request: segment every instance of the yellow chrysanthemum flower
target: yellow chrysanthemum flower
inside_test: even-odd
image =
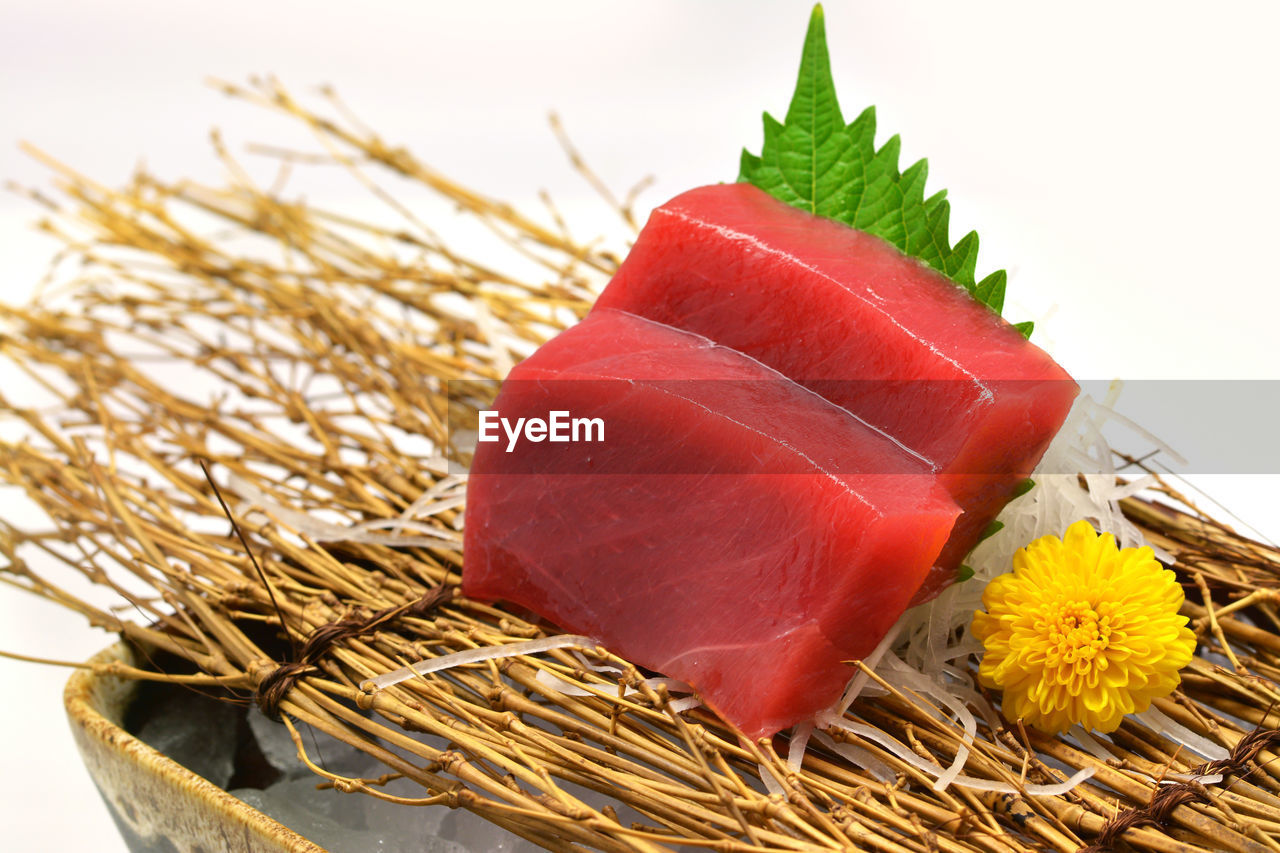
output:
[[[1197,640],[1179,611],[1185,597],[1173,573],[1159,565],[1149,547],[1118,549],[1112,534],[1097,535],[1088,521],[1072,523],[1063,537],[1045,536],[1030,543],[1013,557],[1013,571],[992,579],[982,595],[986,612],[976,611],[972,628],[986,648],[978,674],[985,685],[1003,689],[1005,714],[1053,735],[1076,723],[1101,732],[1115,731],[1126,714],[1147,710],[1152,699],[1170,694],[1180,681],[1179,672],[1192,658]]]

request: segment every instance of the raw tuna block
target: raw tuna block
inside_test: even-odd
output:
[[[567,631],[589,635],[634,663],[693,684],[709,706],[752,736],[765,736],[809,717],[836,700],[850,675],[848,661],[867,655],[900,614],[935,561],[959,512],[928,464],[846,412],[755,361],[695,335],[616,311],[598,310],[515,367],[494,405],[501,418],[543,417],[556,410],[603,421],[605,441],[479,443],[469,479],[463,590],[471,598],[513,601]]]
[[[879,428],[937,465],[943,482],[964,512],[917,600],[928,600],[952,579],[959,563],[1038,461],[1063,422],[1078,387],[1052,359],[994,313],[943,276],[880,239],[792,207],[745,183],[694,188],[655,210],[624,263],[597,302],[597,310],[620,309],[696,333],[760,361]]]

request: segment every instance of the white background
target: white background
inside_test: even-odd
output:
[[[953,203],[953,236],[980,227],[979,273],[1004,265],[1011,271],[1007,316],[1040,320],[1035,338],[1079,378],[1280,378],[1275,329],[1280,301],[1277,249],[1280,130],[1276,116],[1278,5],[1267,3],[1146,3],[898,2],[826,4],[834,71],[847,118],[875,102],[883,135],[901,133],[905,163],[929,155],[931,188],[947,187]],[[586,209],[589,190],[570,172],[546,125],[547,110],[556,109],[597,172],[619,192],[651,172],[658,182],[643,198],[645,209],[690,186],[735,178],[741,146],[759,151],[761,110],[785,113],[808,13],[809,2],[421,2],[1,2],[0,12],[0,178],[45,187],[49,175],[16,149],[26,139],[107,184],[123,183],[140,160],[162,175],[220,179],[206,131],[219,125],[240,153],[245,139],[276,140],[279,124],[251,107],[232,104],[201,83],[209,75],[242,82],[249,74],[274,73],[296,91],[332,82],[370,125],[464,183],[536,209],[535,192],[544,186],[569,210]],[[116,850],[116,834],[74,753],[58,695],[67,672],[1,660],[0,822],[7,850]],[[81,660],[110,641],[69,614],[0,588],[0,649]],[[0,300],[23,300],[57,247],[27,228],[38,211],[14,195],[0,197]],[[1275,477],[1206,478],[1207,487],[1236,513],[1280,538]]]

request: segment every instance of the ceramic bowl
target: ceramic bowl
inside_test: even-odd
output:
[[[137,681],[79,669],[70,679],[64,693],[65,705],[79,752],[130,850],[134,853],[314,853],[324,853],[323,849],[185,768],[126,732],[122,726],[125,713],[137,688]],[[94,663],[117,661],[138,665],[129,647],[118,643],[90,659]]]

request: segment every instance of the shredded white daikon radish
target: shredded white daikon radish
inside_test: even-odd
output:
[[[792,732],[788,750],[787,765],[794,772],[799,772],[802,766],[804,756],[808,742],[814,730],[813,722],[805,722],[795,726]]]
[[[621,674],[622,669],[613,664],[592,662],[579,652],[575,651],[571,651],[569,655],[579,662],[582,667],[598,673]]]
[[[568,682],[545,670],[539,670],[535,675],[536,681],[566,696],[583,697],[610,691],[610,685],[602,684],[597,686],[597,690],[593,691],[579,685]],[[645,678],[642,683],[649,688],[665,687],[670,693],[688,694],[692,692],[692,687],[686,683],[677,679],[662,677]],[[670,701],[670,707],[678,713],[700,705],[702,701],[692,695]],[[628,686],[623,691],[623,696],[633,696],[641,692],[640,688]],[[611,671],[615,673],[622,673],[615,667],[591,666],[598,671]]]
[[[1164,784],[1168,785],[1189,782],[1205,785],[1217,784],[1221,782],[1224,778],[1222,774],[1197,775],[1191,774],[1166,774],[1164,778],[1158,780],[1159,784]]]
[[[237,510],[243,514],[256,509],[299,533],[318,542],[356,542],[402,547],[425,547],[454,550],[461,547],[462,537],[458,532],[400,518],[378,519],[347,525],[336,524],[315,517],[305,512],[284,506],[273,500],[257,486],[232,473],[228,475],[226,488],[243,501]],[[394,531],[409,530],[421,535],[398,535],[394,533],[377,533],[378,528]]]
[[[816,729],[813,734],[813,739],[826,748],[845,758],[856,766],[866,770],[879,781],[886,783],[892,783],[896,777],[894,772],[887,764],[876,757],[868,750],[857,745],[843,742],[838,742],[825,732]]]
[[[591,691],[564,681],[546,671],[540,671],[534,676],[537,680],[549,687],[569,696],[582,696],[591,695]],[[642,684],[652,689],[663,687],[671,694],[693,694],[693,688],[687,683],[678,679],[658,676],[643,679]],[[670,700],[669,706],[672,711],[679,713],[701,706],[702,700],[696,694],[683,696]],[[571,654],[587,669],[604,674],[621,675],[623,670],[613,665],[593,663],[576,652]],[[627,686],[624,691],[624,696],[631,696],[641,691],[637,688]]]
[[[1149,783],[1174,784],[1181,782],[1196,782],[1204,785],[1219,784],[1223,778],[1222,774],[1205,774],[1201,775],[1176,773],[1169,773],[1163,775],[1160,779],[1156,779],[1146,774],[1138,774],[1139,778]],[[1115,760],[1115,756],[1106,750],[1102,743],[1079,725],[1074,725],[1070,731],[1070,735],[1086,749],[1089,753],[1105,762]],[[1144,715],[1136,715],[1140,720]]]
[[[465,495],[460,494],[448,497],[441,497],[434,502],[418,506],[414,514],[410,515],[407,511],[401,517],[407,520],[414,518],[426,518],[448,510],[463,506],[465,502]]]
[[[582,697],[594,695],[592,691],[580,686],[566,681],[546,670],[538,670],[535,675],[535,680],[541,684],[565,696]]]
[[[1096,739],[1080,725],[1076,724],[1071,727],[1070,734],[1088,753],[1105,762],[1113,760],[1115,756],[1110,752]]]
[[[851,680],[840,700],[832,711],[838,716],[842,716],[852,705],[865,688],[869,680],[866,670],[859,670]],[[903,620],[899,619],[889,630],[876,647],[865,659],[864,663],[867,669],[874,670],[880,659],[894,642],[901,631]]]
[[[489,660],[535,654],[551,650],[567,648],[592,649],[599,645],[596,641],[588,637],[577,635],[558,635],[549,637],[491,647],[470,649],[419,662],[395,671],[379,675],[367,682],[375,690],[381,690],[412,678],[451,668]]]
[[[1173,720],[1152,706],[1145,711],[1134,715],[1143,725],[1156,732],[1210,760],[1224,760],[1229,758],[1229,752],[1225,748],[1190,730]]]
[[[1104,487],[1099,490],[1100,497],[1110,501],[1119,501],[1137,494],[1142,491],[1156,485],[1158,479],[1153,475],[1147,475],[1129,482],[1115,485],[1109,488]]]
[[[760,778],[769,794],[781,797],[785,797],[786,793],[784,788],[780,782],[775,778],[771,770],[765,766],[758,764],[757,767]]]
[[[375,530],[406,530],[446,539],[457,539],[453,531],[444,530],[425,523],[399,518],[393,519],[379,519],[356,523],[347,528],[352,534],[360,535]]]
[[[966,698],[955,695],[957,691],[942,682],[939,677],[930,677],[913,670],[891,652],[886,652],[877,673],[886,683],[902,692],[913,692],[920,696],[936,698],[961,724],[963,733],[962,743],[957,749],[954,760],[938,777],[933,787],[938,791],[944,790],[959,776],[967,761],[970,753],[969,747],[973,744],[977,734],[977,725],[975,717],[966,705]],[[923,710],[939,719],[944,719],[941,712],[923,704]],[[965,688],[960,688],[965,692],[972,692]]]
[[[1079,784],[1095,775],[1097,768],[1090,767],[1079,770],[1065,781],[1052,784],[1026,784],[1020,787],[1005,783],[965,776],[957,778],[956,784],[970,789],[1013,794],[1020,793],[1029,796],[1059,796],[1072,790]]]
[[[820,725],[839,728],[881,745],[902,761],[932,776],[939,777],[945,772],[939,763],[928,761],[894,738],[879,729],[845,719],[833,719],[829,718],[818,720]],[[1064,782],[1049,785],[1027,784],[1020,787],[1011,784],[961,775],[955,776],[951,783],[972,789],[1008,793],[1021,793],[1032,796],[1056,796],[1072,789],[1078,784],[1094,775],[1096,768],[1083,768]]]
[[[449,474],[453,463],[446,457],[442,455],[435,455],[423,460],[420,464],[423,468],[435,474]]]
[[[468,476],[461,474],[449,474],[426,490],[402,513],[402,517],[409,518],[416,518],[419,512],[434,501],[451,493],[464,494]]]
[[[903,761],[920,770],[936,777],[943,769],[939,763],[927,761],[891,736],[879,729],[845,719],[838,719],[820,716],[817,721],[820,726],[839,728],[879,744]]]
[[[970,751],[967,746],[961,745],[957,750],[956,755],[951,765],[945,770],[939,774],[932,787],[934,791],[940,792],[944,791],[957,780],[968,759]]]

